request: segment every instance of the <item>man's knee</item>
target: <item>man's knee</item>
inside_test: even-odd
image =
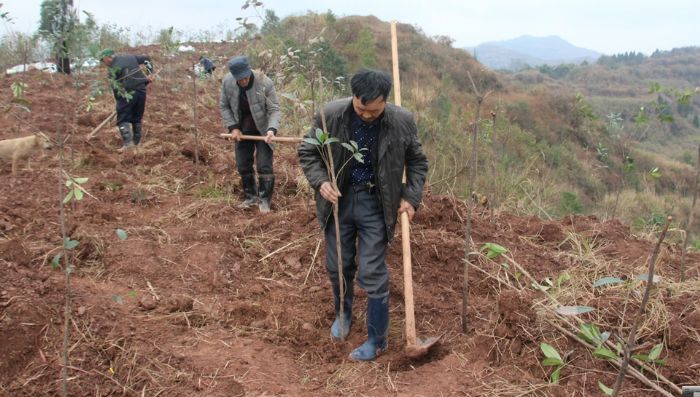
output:
[[[358,278],[358,283],[361,288],[366,291],[368,298],[381,298],[389,294],[389,280],[388,275],[385,278],[370,280],[363,278],[362,279]]]
[[[274,175],[272,166],[260,166],[256,168],[259,175]]]
[[[257,170],[259,174],[274,174],[273,167],[272,157],[260,156],[256,159],[257,164],[256,165]]]
[[[377,258],[377,261],[368,261],[360,259],[358,282],[361,288],[363,288],[367,293],[369,297],[378,298],[385,296],[389,290],[389,272],[382,255],[381,258]]]

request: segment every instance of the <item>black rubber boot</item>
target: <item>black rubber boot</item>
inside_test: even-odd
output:
[[[134,146],[133,139],[133,134],[130,123],[126,122],[118,124],[118,128],[123,141],[123,146],[117,151],[122,152],[133,146]]]
[[[274,175],[259,175],[259,199],[260,197],[259,208],[261,213],[267,213],[271,211],[271,197],[273,192],[275,179]]]
[[[132,123],[133,131],[133,141],[134,145],[139,145],[140,141],[141,141],[142,131],[142,123]]]
[[[255,176],[254,174],[245,174],[241,176],[241,181],[245,197],[244,201],[237,206],[240,208],[248,208],[255,204],[257,200],[257,194]]]

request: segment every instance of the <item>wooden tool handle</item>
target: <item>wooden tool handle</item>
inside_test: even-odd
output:
[[[412,263],[410,241],[410,220],[408,214],[403,212],[400,217],[402,242],[403,271],[404,287],[405,323],[405,329],[407,345],[411,346],[415,346],[417,342],[414,307],[413,287],[412,276]],[[392,52],[394,101],[397,106],[401,106],[401,93],[399,72],[398,53],[396,26],[396,21],[391,21],[391,30]],[[406,173],[404,167],[402,182],[407,183]]]
[[[276,136],[272,138],[272,142],[289,143],[298,143],[302,142],[303,138],[299,137],[278,137]],[[239,135],[242,140],[261,141],[265,141],[266,137],[262,136],[248,135],[241,134]],[[224,138],[228,138],[232,137],[232,134],[226,133],[221,133],[220,136]]]
[[[91,139],[117,114],[116,110],[115,110],[103,121],[95,128],[88,134],[86,139],[89,140]]]

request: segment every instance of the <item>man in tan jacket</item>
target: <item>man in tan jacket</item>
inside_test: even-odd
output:
[[[220,101],[220,110],[224,124],[235,141],[236,164],[246,199],[238,207],[247,208],[255,204],[259,200],[259,210],[265,214],[270,211],[271,196],[274,188],[273,157],[272,137],[276,134],[279,127],[281,115],[279,103],[272,80],[261,72],[251,70],[247,56],[236,56],[228,62],[229,73],[223,80]],[[241,135],[266,136],[266,141],[242,140]],[[258,185],[256,190],[255,169],[258,175]]]

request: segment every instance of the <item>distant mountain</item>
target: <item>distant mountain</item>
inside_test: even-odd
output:
[[[475,47],[467,48],[479,62],[493,69],[519,70],[526,66],[553,65],[565,63],[573,63],[577,64],[586,61],[591,62],[596,60],[601,54],[595,51],[575,46],[557,36],[537,37],[526,35],[514,39],[502,41],[496,41],[483,43]]]

